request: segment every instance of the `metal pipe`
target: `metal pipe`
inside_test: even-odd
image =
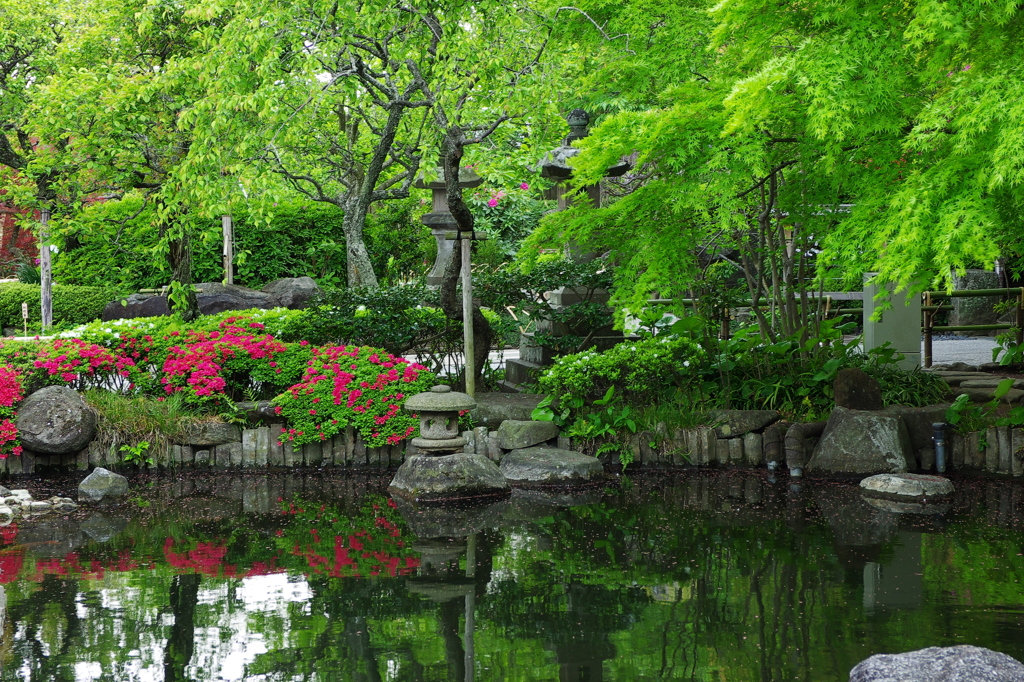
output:
[[[933,440],[935,451],[935,465],[937,473],[944,473],[946,468],[946,456],[945,423],[933,423]]]
[[[785,437],[785,443],[786,463],[792,477],[801,477],[803,469],[807,461],[805,438],[810,437],[819,437],[823,432],[827,422],[819,422],[794,424],[787,431]]]

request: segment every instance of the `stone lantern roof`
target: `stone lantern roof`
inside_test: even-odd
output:
[[[573,142],[587,137],[589,133],[588,129],[590,118],[588,113],[582,109],[577,108],[569,112],[566,118],[570,131],[560,146],[546,153],[539,163],[542,177],[557,180],[565,180],[571,178],[573,174],[573,170],[570,159],[579,154],[580,150],[573,146]],[[618,177],[627,172],[633,165],[628,161],[622,158],[618,163],[609,168],[605,173],[605,177]]]
[[[415,413],[426,412],[432,413],[453,412],[458,412],[475,409],[477,403],[469,394],[453,391],[448,385],[436,385],[428,391],[414,395],[407,399],[403,406],[405,410]]]

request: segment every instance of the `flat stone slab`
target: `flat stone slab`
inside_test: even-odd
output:
[[[860,487],[869,492],[908,498],[940,497],[949,495],[954,492],[954,485],[945,477],[923,474],[904,473],[900,474],[883,473],[865,478],[860,483]]]
[[[497,440],[499,447],[505,450],[514,450],[528,448],[548,441],[558,437],[560,428],[552,422],[544,421],[525,421],[508,419],[503,422],[497,430]]]
[[[715,429],[717,438],[729,438],[741,436],[749,432],[761,431],[768,426],[781,419],[781,414],[775,410],[713,410],[708,414],[713,423],[719,424]]]
[[[952,389],[951,393],[955,396],[966,394],[971,402],[988,402],[992,400],[994,395],[995,386],[985,387],[966,387],[961,384],[960,386]],[[1024,390],[1012,388],[999,399],[1006,403],[1019,403],[1024,396]]]
[[[482,455],[467,453],[458,453],[444,456],[415,455],[407,458],[396,473],[388,489],[391,494],[413,501],[420,502],[507,496],[511,493],[510,485],[493,461]]]
[[[849,678],[850,682],[1019,682],[1024,679],[1024,665],[1008,655],[985,648],[966,645],[948,647],[934,647],[892,655],[878,654],[864,660],[852,669]]]
[[[221,422],[198,422],[187,430],[187,444],[205,446],[212,446],[241,441],[242,437],[241,430],[238,425]]]
[[[476,393],[475,398],[478,406],[469,413],[475,424],[485,426],[490,430],[497,430],[503,421],[510,420],[527,421],[532,419],[532,412],[546,396],[537,394],[515,393]]]
[[[555,448],[532,447],[514,450],[502,459],[500,467],[501,474],[513,484],[546,486],[551,485],[577,485],[591,483],[601,479],[604,474],[603,466],[597,458],[572,451]]]
[[[961,381],[960,388],[996,388],[1000,383],[1006,379],[1005,377],[993,377],[995,378],[977,379],[969,379]],[[1024,389],[1024,380],[1014,379],[1011,389]]]

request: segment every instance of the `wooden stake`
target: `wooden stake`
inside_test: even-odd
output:
[[[52,327],[52,271],[48,224],[50,217],[50,208],[41,209],[39,244],[41,291],[41,315],[42,333],[45,334]]]
[[[233,284],[233,228],[231,215],[222,215],[223,241],[223,264],[225,272],[224,282],[227,284]]]

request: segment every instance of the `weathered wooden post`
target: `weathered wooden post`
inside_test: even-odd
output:
[[[42,333],[46,333],[52,325],[52,272],[48,225],[51,214],[49,207],[43,207],[40,213],[39,254],[40,262],[41,302],[41,317]]]
[[[223,261],[225,272],[225,276],[224,280],[225,284],[233,284],[233,228],[231,215],[222,215],[223,245]]]

